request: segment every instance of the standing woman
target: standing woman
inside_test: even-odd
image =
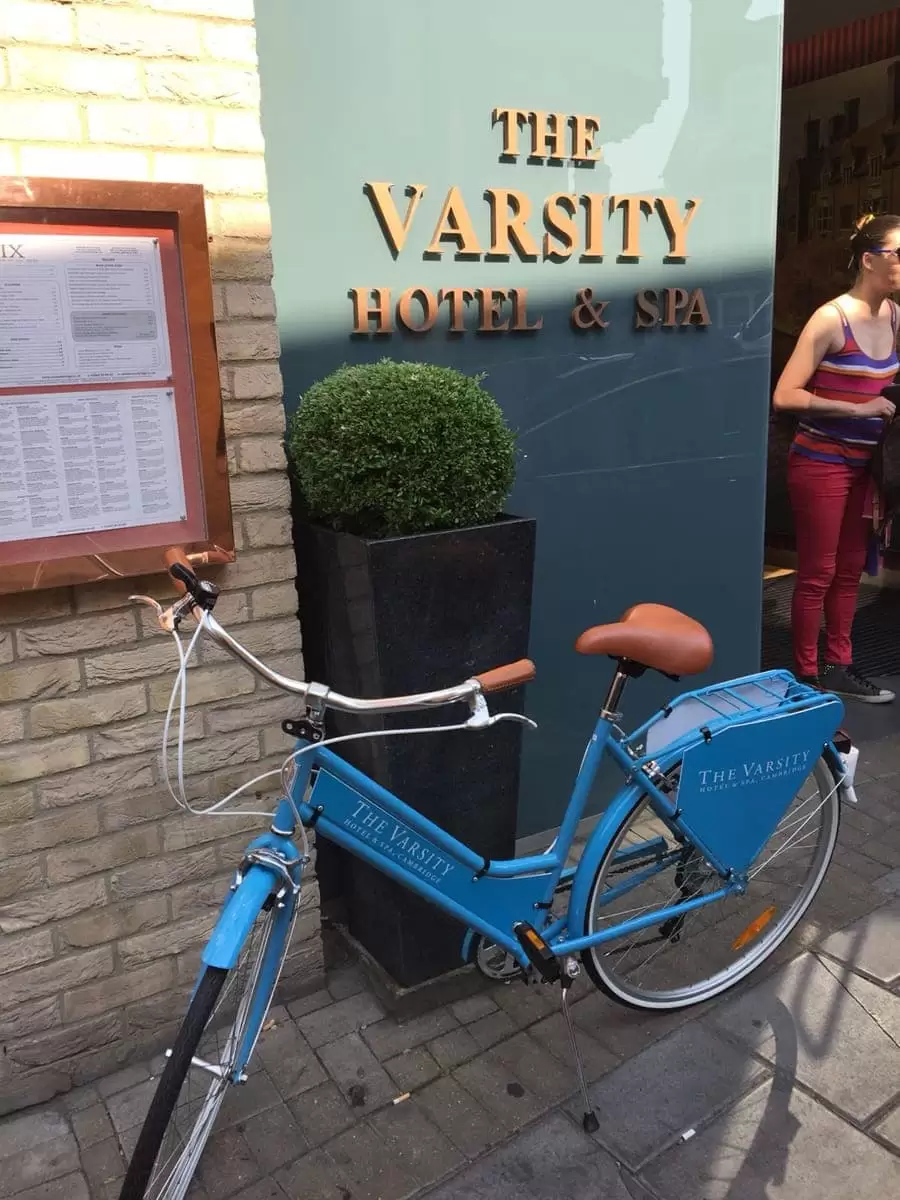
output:
[[[774,392],[775,409],[797,412],[799,421],[789,460],[788,485],[795,522],[798,566],[792,605],[792,635],[797,674],[804,680],[838,694],[874,704],[891,702],[895,695],[866,679],[853,665],[851,634],[859,586],[873,535],[873,505],[878,504],[869,468],[873,451],[896,406],[879,393],[892,383],[900,365],[897,353],[898,307],[890,295],[900,290],[900,215],[862,218],[851,239],[851,264],[856,280],[848,291],[817,310],[804,328]],[[817,642],[824,610],[826,632],[825,661],[820,672]]]

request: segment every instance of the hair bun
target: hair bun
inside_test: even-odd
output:
[[[855,224],[854,231],[854,237],[863,231],[866,226],[874,219],[875,214],[870,212],[860,216]]]

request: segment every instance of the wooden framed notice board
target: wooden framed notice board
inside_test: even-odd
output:
[[[202,186],[2,177],[0,181],[0,594],[163,571],[163,551],[176,544],[203,562],[228,562],[235,556]]]

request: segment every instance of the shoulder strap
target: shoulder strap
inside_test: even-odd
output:
[[[846,350],[848,343],[852,342],[855,346],[856,344],[849,321],[843,308],[837,300],[834,300],[829,303],[838,311],[840,317],[844,338],[844,344],[841,352]]]
[[[850,331],[850,324],[845,312],[839,301],[834,300],[829,303],[839,312],[842,325],[845,331],[845,333]]]

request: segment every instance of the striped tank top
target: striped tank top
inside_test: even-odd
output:
[[[900,365],[896,345],[887,359],[877,360],[864,353],[859,347],[843,308],[835,300],[834,305],[840,315],[844,337],[842,349],[825,356],[807,385],[807,390],[822,398],[862,404],[879,395],[884,387],[892,383]],[[799,422],[791,451],[819,461],[854,466],[867,466],[884,428],[884,420],[880,417],[828,417],[809,413],[803,416]],[[897,324],[897,310],[891,302],[891,322],[896,342]]]

